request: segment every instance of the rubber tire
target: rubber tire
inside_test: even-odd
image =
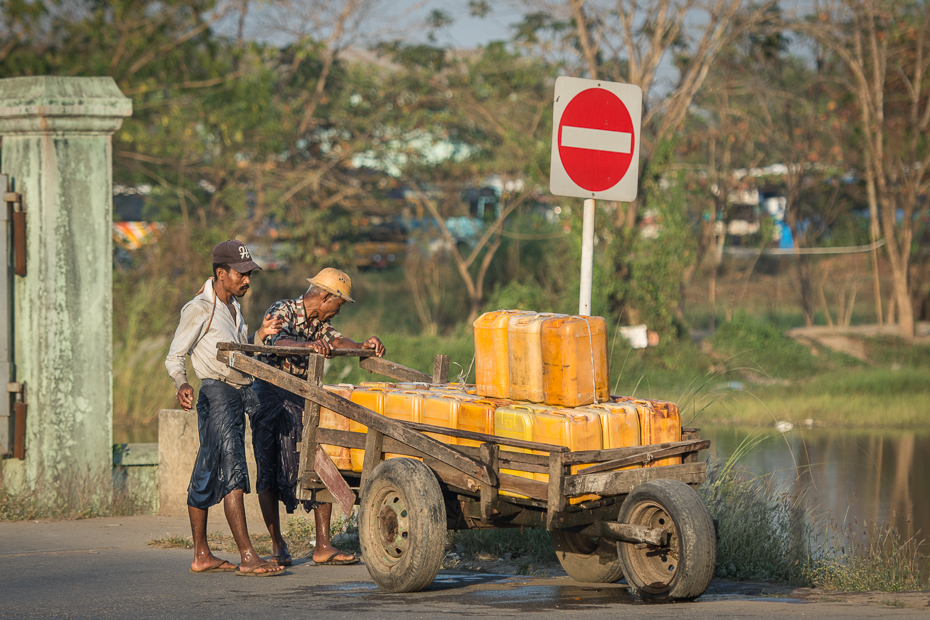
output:
[[[613,583],[623,578],[623,566],[619,559],[617,544],[604,538],[598,538],[564,530],[555,529],[551,531],[552,542],[559,562],[568,575],[576,581],[588,583]]]
[[[428,586],[438,573],[445,553],[446,531],[446,514],[444,500],[434,473],[420,461],[406,458],[394,458],[380,463],[373,471],[363,490],[360,505],[359,530],[362,555],[371,577],[382,590],[390,593],[417,592]]]
[[[705,504],[692,488],[677,480],[660,479],[648,482],[636,488],[628,495],[621,508],[618,522],[649,527],[665,527],[672,530],[669,546],[678,559],[671,554],[659,554],[655,550],[635,548],[633,544],[619,543],[620,557],[628,584],[634,593],[647,600],[692,600],[705,592],[713,576],[716,559],[716,539],[713,523]]]

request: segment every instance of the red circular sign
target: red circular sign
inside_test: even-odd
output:
[[[558,135],[558,151],[563,167],[571,180],[583,189],[594,192],[607,190],[616,185],[625,175],[631,165],[636,138],[631,117],[624,103],[614,93],[602,88],[591,88],[578,93],[567,105],[560,119]]]

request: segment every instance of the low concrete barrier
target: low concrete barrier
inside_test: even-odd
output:
[[[158,436],[158,470],[159,514],[166,516],[184,516],[188,515],[187,500],[187,491],[199,446],[197,415],[196,411],[164,409],[159,412]],[[246,514],[250,532],[263,532],[265,529],[255,489],[256,477],[256,467],[252,446],[251,429],[247,420],[245,441],[251,493],[245,495]],[[211,516],[212,519],[223,519],[222,506],[218,505]],[[282,523],[287,517],[282,508]]]
[[[158,443],[123,443],[113,445],[113,475],[114,489],[126,488],[137,497],[146,501],[148,510],[154,513],[158,512],[159,505],[158,488]]]

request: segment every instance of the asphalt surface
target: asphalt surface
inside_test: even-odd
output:
[[[315,566],[310,560],[297,560],[284,576],[270,578],[238,577],[231,573],[196,575],[189,572],[192,551],[149,547],[147,541],[171,534],[190,536],[187,520],[147,516],[69,521],[0,523],[0,618],[173,618],[193,616],[236,618],[263,618],[273,616],[344,618],[372,617],[405,619],[446,617],[517,618],[690,618],[714,620],[722,618],[927,618],[927,593],[904,595],[877,594],[844,596],[765,585],[715,581],[706,595],[694,602],[671,605],[645,605],[629,594],[624,584],[582,585],[564,576],[537,578],[443,570],[430,588],[417,594],[393,595],[383,594],[371,581],[364,566]],[[210,525],[210,530],[225,531],[222,523]],[[231,554],[216,554],[235,562]]]

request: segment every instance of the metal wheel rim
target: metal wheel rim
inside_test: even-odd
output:
[[[629,519],[630,523],[653,528],[662,528],[670,532],[669,545],[661,548],[654,547],[638,548],[632,545],[626,545],[626,553],[631,565],[627,577],[636,576],[637,580],[642,582],[641,587],[648,592],[660,593],[668,589],[678,573],[680,557],[680,548],[677,527],[665,509],[659,504],[652,502],[644,502],[635,508]]]
[[[383,552],[382,558],[389,562],[397,561],[402,557],[409,547],[410,519],[406,500],[403,495],[395,489],[389,489],[380,495],[373,511],[370,525],[377,534],[374,538]]]

